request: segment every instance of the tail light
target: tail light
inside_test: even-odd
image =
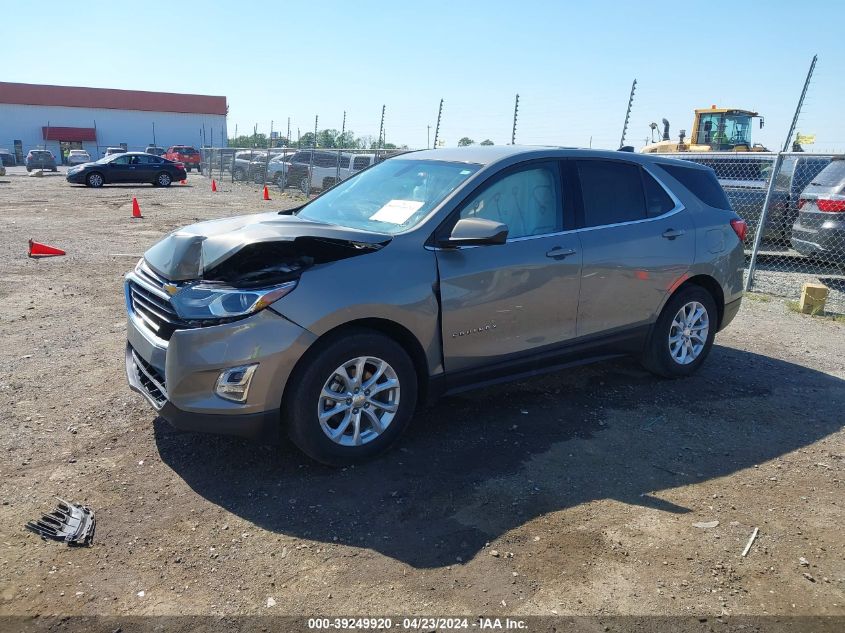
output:
[[[184,169],[185,168],[184,163],[180,162],[175,162],[175,167],[182,169]]]
[[[819,199],[815,201],[819,211],[824,212],[836,213],[845,212],[845,199]]]
[[[799,199],[797,207],[800,210],[806,204],[807,200],[802,198],[800,199]]]
[[[747,234],[747,223],[742,219],[737,218],[730,221],[731,228],[733,229],[740,241],[740,242],[744,242]]]

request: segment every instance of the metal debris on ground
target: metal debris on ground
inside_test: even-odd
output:
[[[71,546],[76,545],[88,545],[92,542],[95,530],[95,512],[86,507],[74,504],[57,497],[59,503],[56,509],[37,520],[28,522],[26,528],[42,537],[64,542]]]

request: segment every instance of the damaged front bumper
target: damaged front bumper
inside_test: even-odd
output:
[[[178,429],[272,439],[278,434],[280,423],[280,406],[286,383],[295,364],[314,340],[314,335],[269,309],[265,309],[245,319],[220,325],[174,331],[167,341],[158,338],[132,309],[128,300],[127,343],[125,357],[127,378],[131,388],[144,396],[162,418]],[[257,364],[245,403],[235,402],[216,395],[216,384],[222,372],[233,367]]]

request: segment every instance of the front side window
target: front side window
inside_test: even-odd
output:
[[[481,167],[477,164],[427,160],[391,159],[346,179],[306,205],[298,214],[303,219],[383,233],[397,233],[414,227],[427,216],[430,211]]]
[[[553,233],[562,230],[561,196],[557,192],[557,179],[552,166],[540,165],[509,174],[497,180],[471,199],[463,208],[460,214],[461,218],[481,218],[503,223],[508,226],[508,239]]]
[[[583,204],[583,217],[579,219],[582,227],[592,227],[646,219],[645,199],[639,165],[627,163],[599,160],[576,161],[581,188]]]
[[[129,165],[131,157],[124,154],[120,154],[116,159],[110,162],[115,165]]]

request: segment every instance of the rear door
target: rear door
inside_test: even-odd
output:
[[[577,333],[582,336],[647,324],[654,320],[666,296],[686,273],[694,260],[695,248],[694,225],[689,213],[677,199],[646,170],[634,163],[602,159],[576,160],[580,197],[577,216],[583,259]]]
[[[475,246],[437,250],[441,300],[441,327],[445,368],[450,372],[474,368],[557,345],[575,335],[581,264],[581,249],[577,233],[569,229],[574,221],[571,188],[560,178],[560,164],[555,161],[539,161],[509,169],[494,176],[478,188],[441,229],[448,234],[457,218],[478,217],[506,223],[509,228],[509,237],[505,245]],[[564,208],[568,213],[568,228],[564,220]]]

